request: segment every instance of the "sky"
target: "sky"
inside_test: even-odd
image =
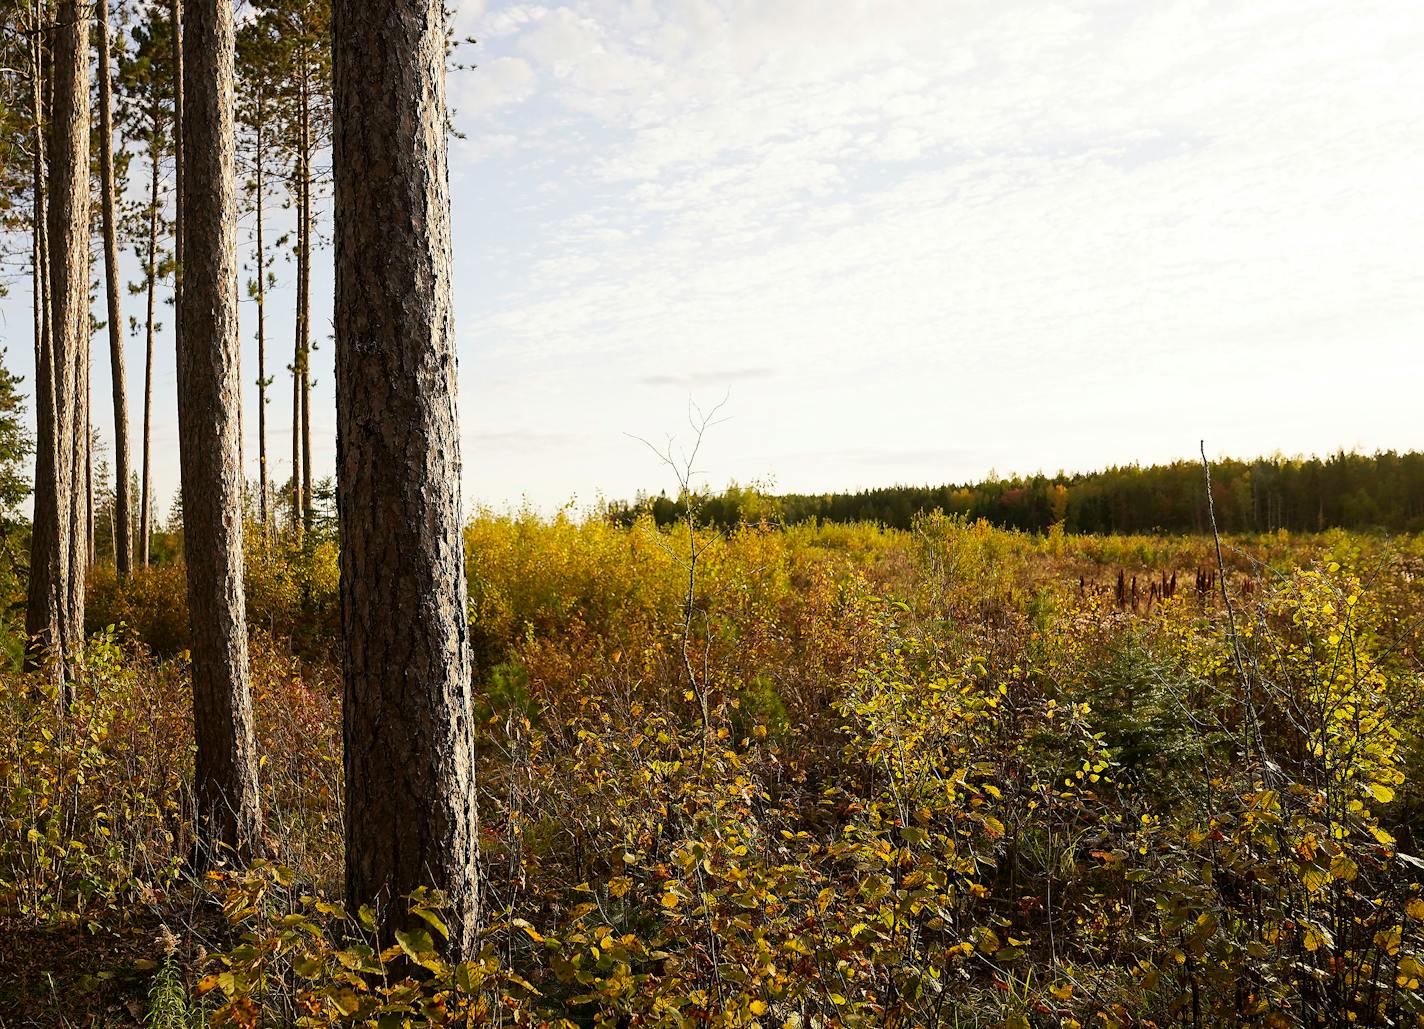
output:
[[[457,32],[478,38],[447,85],[460,133],[450,149],[465,505],[560,507],[676,487],[643,440],[686,448],[689,405],[722,406],[697,465],[710,484],[761,482],[782,491],[823,491],[1190,458],[1203,438],[1214,455],[1424,448],[1424,61],[1424,3],[1380,0],[620,0],[535,3],[457,0]],[[268,409],[273,478],[289,476],[291,267],[286,265],[274,303],[278,380]],[[167,497],[178,487],[171,345],[165,338],[155,372],[157,491]],[[335,421],[330,343],[316,353],[314,424],[318,472],[334,468]],[[20,282],[0,309],[9,365],[29,378],[29,290]],[[330,334],[330,250],[317,255],[318,329]],[[106,412],[107,365],[102,337],[95,345],[95,413]],[[248,474],[255,476],[256,390],[247,389]],[[141,340],[128,347],[136,440]],[[255,380],[255,349],[246,328],[243,376]]]

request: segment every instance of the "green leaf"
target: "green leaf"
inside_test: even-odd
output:
[[[412,908],[412,913],[423,919],[428,924],[446,940],[449,941],[449,931],[446,925],[435,912],[424,907],[417,906]]]
[[[422,929],[413,929],[408,932],[399,930],[395,931],[395,938],[402,951],[410,958],[418,962],[424,957],[434,952],[434,943],[429,933]]]

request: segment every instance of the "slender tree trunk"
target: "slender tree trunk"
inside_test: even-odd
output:
[[[313,221],[311,199],[311,163],[309,66],[304,46],[301,52],[300,104],[301,108],[300,150],[300,217],[302,229],[299,235],[301,254],[299,265],[299,296],[301,335],[301,356],[302,404],[301,416],[302,444],[302,505],[304,530],[310,533],[313,522],[313,494],[311,412],[311,309],[310,294]]]
[[[303,536],[302,527],[302,503],[300,469],[301,459],[300,410],[301,406],[300,345],[295,348],[292,370],[293,387],[292,400],[292,420],[291,439],[292,461],[291,496],[291,520],[294,539],[300,544]],[[300,339],[300,331],[298,327],[297,338]]]
[[[181,289],[179,303],[183,338],[177,361],[182,492],[191,630],[194,719],[197,745],[194,788],[198,821],[198,863],[211,863],[228,854],[243,862],[261,851],[261,818],[249,677],[243,586],[243,520],[237,413],[241,398],[235,172],[233,7],[230,0],[183,0],[188,32],[183,42],[187,107],[182,135],[183,162],[192,188],[184,193],[180,216],[186,259],[192,272]]]
[[[259,410],[258,415],[259,475],[260,494],[259,511],[264,537],[270,536],[269,492],[266,425],[267,387],[265,356],[266,335],[265,326],[266,257],[264,239],[264,204],[265,143],[264,96],[259,92],[257,99],[256,134],[256,238],[257,260],[256,298],[257,316],[257,343]]]
[[[302,472],[303,526],[304,532],[311,532],[314,520],[313,485],[312,480],[312,440],[310,411],[311,397],[309,351],[303,355],[301,380],[302,384],[301,410],[302,450]]]
[[[304,532],[311,532],[314,520],[314,509],[312,479],[312,441],[310,411],[311,395],[309,357],[309,352],[304,357],[302,368],[302,387],[301,426],[303,439],[302,448],[303,457],[302,468],[303,524]]]
[[[298,292],[295,313],[293,376],[292,439],[292,519],[294,536],[299,543],[303,538],[305,502],[302,488],[303,438],[301,433],[302,383],[302,365],[304,358],[303,341],[305,337],[301,284],[304,279],[304,248],[302,237],[306,227],[301,215],[300,184],[301,177],[299,166],[297,180],[297,264]]]
[[[341,589],[343,635],[347,898],[352,908],[376,903],[384,935],[409,920],[401,899],[421,884],[446,892],[452,948],[458,956],[472,950],[478,918],[478,846],[469,650],[459,491],[460,469],[450,283],[450,237],[444,70],[446,39],[442,0],[337,0],[333,5],[335,113],[335,298]]]
[[[33,0],[31,34],[28,54],[31,90],[32,202],[31,218],[32,240],[33,343],[38,367],[48,325],[47,272],[45,250],[46,222],[45,213],[45,149],[43,94],[43,46],[41,29],[40,0]]]
[[[174,140],[175,195],[174,272],[175,328],[176,347],[180,352],[184,344],[181,299],[184,279],[185,249],[185,231],[182,214],[185,197],[185,168],[186,162],[183,139],[185,128],[185,94],[184,71],[185,58],[183,9],[180,0],[171,0],[170,12],[172,28],[173,44]]]
[[[161,118],[156,91],[153,99],[150,148],[151,189],[146,264],[146,306],[144,400],[142,437],[142,462],[141,505],[139,513],[139,563],[145,567],[149,564],[150,556],[152,496],[151,453],[155,311],[157,280],[157,247],[160,187],[160,158]]]
[[[31,642],[27,664],[38,668],[49,653],[61,647],[64,571],[61,515],[67,505],[60,478],[66,467],[60,456],[51,318],[47,210],[45,107],[45,34],[41,31],[42,17],[39,0],[34,0],[34,33],[31,43],[33,142],[33,264],[36,367],[36,413],[37,427],[33,526],[31,544],[31,571],[28,586],[26,626]],[[55,660],[51,666],[58,684],[63,685],[63,663]]]

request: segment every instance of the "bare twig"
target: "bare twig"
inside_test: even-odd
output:
[[[1271,766],[1268,759],[1260,725],[1255,708],[1252,680],[1247,672],[1236,627],[1234,611],[1227,587],[1222,545],[1215,515],[1210,466],[1203,439],[1199,444],[1205,475],[1206,494],[1218,568],[1218,578],[1221,594],[1226,611],[1235,667],[1242,683],[1248,745],[1254,744],[1261,759],[1263,774],[1269,775]]]
[[[697,514],[699,506],[694,480],[702,471],[695,466],[708,430],[723,420],[717,417],[730,398],[728,394],[710,410],[705,411],[693,401],[689,401],[688,421],[693,434],[691,449],[678,455],[674,454],[675,438],[669,437],[662,450],[644,439],[635,437],[652,451],[659,461],[671,470],[677,482],[684,510],[688,545],[687,574],[680,642],[680,653],[689,688],[698,704],[702,727],[702,756],[705,761],[712,734],[711,706],[708,691],[709,673],[706,654],[703,655],[703,674],[699,677],[692,659],[693,620],[700,614],[706,627],[706,612],[699,612],[696,604],[697,564],[711,541],[699,544],[697,538]]]

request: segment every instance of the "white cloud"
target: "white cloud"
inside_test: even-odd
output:
[[[773,470],[784,485],[841,486],[905,475],[930,480],[1000,468],[1089,464],[1173,455],[1216,426],[1240,450],[1309,450],[1356,442],[1408,445],[1387,402],[1339,391],[1406,357],[1424,327],[1424,204],[1414,187],[1424,172],[1424,73],[1413,56],[1424,39],[1424,11],[1380,0],[1268,0],[1247,6],[1220,0],[946,3],[910,0],[672,0],[658,3],[575,0],[561,5],[491,7],[500,50],[529,62],[537,88],[487,127],[517,140],[486,181],[522,212],[500,226],[500,267],[465,330],[465,367],[501,370],[499,396],[475,387],[475,421],[489,426],[526,402],[549,403],[557,423],[581,426],[581,457],[520,465],[521,484],[554,499],[578,483],[628,490],[646,471],[620,434],[678,422],[674,394],[711,386],[708,369],[778,368],[737,382],[725,472],[749,479]],[[839,474],[807,453],[898,453],[882,476],[860,459]],[[485,493],[510,493],[498,463],[474,480]],[[952,466],[912,456],[952,452]]]
[[[480,63],[472,73],[459,75],[459,87],[451,98],[458,117],[473,118],[503,107],[519,104],[533,95],[536,83],[535,71],[527,61],[513,57],[499,57],[487,63]]]
[[[729,422],[715,430],[705,464],[715,480],[773,478],[784,488],[818,489],[1187,455],[1204,435],[1219,452],[1319,451],[1342,445],[1418,447],[1418,353],[1424,325],[1424,72],[1424,7],[1390,0],[554,0],[459,0],[454,31],[480,42],[462,50],[449,89],[465,138],[451,146],[467,498],[499,501],[528,495],[543,503],[659,485],[659,470],[625,433],[657,438],[684,423],[688,393],[715,403],[730,386]],[[331,347],[317,351],[318,467],[332,467]],[[290,391],[278,382],[269,416],[274,477],[283,478]],[[290,327],[291,267],[282,264],[268,324]],[[161,413],[172,408],[171,341],[164,337],[155,376]],[[28,296],[13,292],[6,324],[25,326]],[[324,307],[330,284],[323,251],[315,294]],[[176,460],[158,474],[163,494],[177,484]],[[9,349],[21,375],[28,346],[17,338]]]

